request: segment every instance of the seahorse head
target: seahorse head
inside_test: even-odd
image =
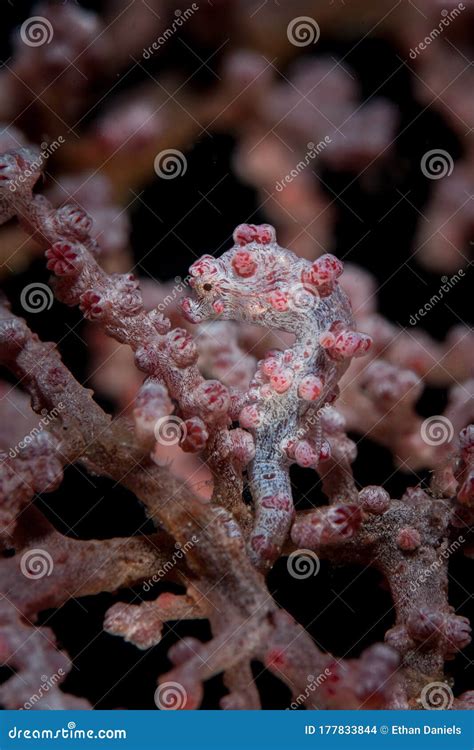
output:
[[[316,311],[322,299],[333,291],[335,279],[342,271],[342,264],[334,256],[326,255],[316,261],[319,265],[311,264],[278,245],[273,227],[267,224],[259,225],[242,224],[238,226],[233,235],[234,246],[218,258],[206,254],[190,267],[191,282],[195,295],[194,299],[186,299],[183,304],[184,313],[190,321],[196,323],[216,318],[237,320],[293,332],[318,315]]]

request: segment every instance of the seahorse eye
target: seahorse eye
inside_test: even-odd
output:
[[[212,284],[208,283],[205,283],[203,286],[203,290],[206,291],[211,291],[212,289]]]

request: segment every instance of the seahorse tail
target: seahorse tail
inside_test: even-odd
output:
[[[269,569],[278,557],[286,539],[294,516],[294,509],[288,468],[279,462],[263,461],[255,460],[249,468],[249,475],[252,494],[254,503],[255,517],[254,527],[249,540],[249,554],[254,565],[263,572]]]

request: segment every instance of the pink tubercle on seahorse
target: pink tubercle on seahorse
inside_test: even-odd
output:
[[[247,468],[255,511],[255,522],[249,541],[249,553],[256,566],[263,571],[268,570],[279,555],[288,533],[294,514],[289,468],[293,463],[316,469],[320,461],[328,459],[329,445],[323,440],[318,411],[337,397],[339,379],[348,367],[351,358],[365,354],[371,345],[370,336],[354,331],[350,302],[337,281],[343,270],[343,264],[333,255],[325,254],[312,263],[279,246],[273,226],[241,224],[233,233],[234,246],[218,258],[204,254],[190,269],[195,298],[183,301],[183,311],[190,322],[198,323],[215,318],[239,321],[293,334],[295,338],[293,345],[282,350],[272,350],[259,362],[239,417],[240,426],[252,433],[255,444],[255,456]]]

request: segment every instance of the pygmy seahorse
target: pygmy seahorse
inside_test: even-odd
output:
[[[205,254],[189,268],[196,299],[184,299],[183,307],[186,318],[195,323],[216,318],[239,321],[293,334],[295,344],[282,350],[271,350],[259,363],[239,416],[240,426],[250,431],[255,440],[255,456],[247,469],[255,512],[255,522],[249,541],[249,553],[255,564],[263,571],[269,568],[281,552],[294,515],[289,468],[292,463],[314,468],[329,455],[329,445],[322,437],[318,411],[337,397],[339,379],[347,368],[352,357],[364,355],[372,343],[369,336],[354,331],[350,302],[337,281],[343,269],[342,263],[333,255],[325,254],[312,263],[279,246],[273,226],[241,224],[234,232],[234,246],[218,258]]]

